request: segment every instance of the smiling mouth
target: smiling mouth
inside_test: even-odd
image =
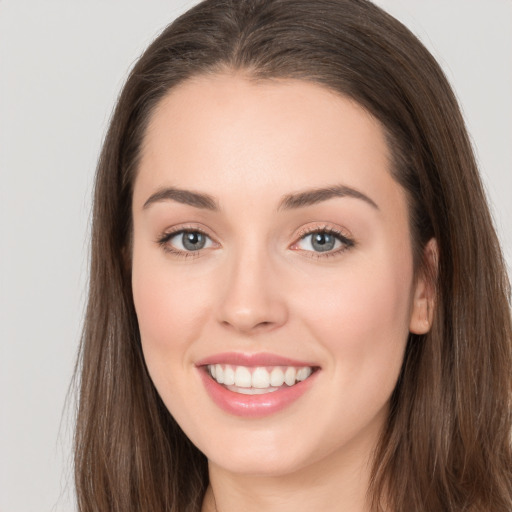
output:
[[[318,369],[314,367],[276,366],[266,366],[252,367],[236,365],[220,364],[210,364],[205,367],[208,375],[216,382],[232,392],[248,395],[258,395],[275,392],[283,388],[289,388],[307,379]]]

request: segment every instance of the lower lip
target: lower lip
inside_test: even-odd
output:
[[[198,368],[203,383],[209,395],[212,399],[220,408],[229,413],[238,416],[250,418],[257,418],[267,416],[278,412],[289,406],[300,398],[311,386],[316,376],[320,372],[316,371],[305,380],[289,387],[285,386],[275,391],[263,394],[255,395],[248,395],[234,392],[229,390],[212,379],[203,368]]]

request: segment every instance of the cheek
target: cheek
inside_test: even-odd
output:
[[[200,334],[206,312],[208,291],[203,287],[199,288],[193,279],[188,279],[186,269],[172,269],[161,256],[157,258],[134,250],[132,277],[133,298],[138,320],[142,343],[147,364],[151,366],[152,360],[164,361],[171,355],[178,355],[180,359],[186,356],[186,349]]]
[[[206,298],[209,294],[206,286],[200,289],[188,278],[186,269],[172,270],[163,258],[134,250],[132,273],[132,284],[134,303],[140,330],[142,349],[149,374],[161,398],[178,423],[186,425],[188,418],[187,410],[200,410],[201,405],[196,394],[190,393],[188,387],[194,367],[192,363],[191,352],[192,343],[201,336],[207,314]]]
[[[350,271],[333,274],[328,281],[319,280],[319,286],[302,295],[303,300],[300,306],[308,328],[327,349],[338,369],[344,373],[341,377],[344,381],[366,383],[370,386],[377,380],[389,379],[393,380],[398,376],[408,335],[411,297],[412,262],[405,258],[401,261],[394,262],[384,256],[373,266],[350,266]]]

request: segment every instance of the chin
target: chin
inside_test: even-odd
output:
[[[209,463],[221,468],[225,471],[233,474],[260,477],[280,477],[288,475],[298,471],[307,465],[301,457],[294,455],[277,452],[272,453],[265,449],[261,449],[259,453],[242,453],[238,456],[217,457],[213,459],[208,458]]]

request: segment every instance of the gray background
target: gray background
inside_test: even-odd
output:
[[[0,512],[74,511],[71,471],[70,446],[73,417],[73,400],[66,409],[65,402],[74,364],[86,294],[90,197],[95,164],[110,112],[127,72],[141,51],[170,20],[196,2],[191,1],[93,0],[0,0],[0,407]],[[512,263],[512,58],[512,0],[378,0],[381,5],[411,28],[440,61],[459,97],[475,146],[509,267]]]

